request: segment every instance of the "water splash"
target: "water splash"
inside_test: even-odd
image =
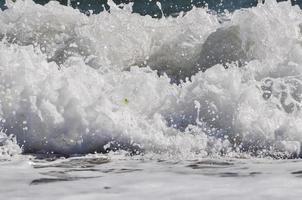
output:
[[[301,95],[302,15],[301,10],[287,2],[278,3],[272,0],[253,8],[243,9],[227,14],[222,17],[211,13],[206,9],[194,9],[182,17],[155,19],[134,14],[127,10],[116,9],[88,17],[76,10],[51,2],[44,6],[37,5],[30,1],[19,1],[0,13],[0,77],[0,103],[1,125],[8,135],[12,134],[16,135],[18,144],[23,147],[25,152],[49,152],[69,154],[124,149],[135,153],[145,153],[168,154],[178,156],[219,154],[223,155],[232,152],[251,152],[255,155],[284,153],[290,156],[300,154],[301,130]]]

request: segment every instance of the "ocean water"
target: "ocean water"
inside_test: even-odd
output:
[[[172,11],[164,12],[165,2],[155,4],[162,14],[160,18],[135,11],[135,2],[121,6],[109,1],[110,11],[90,15],[85,8],[79,10],[53,1],[43,5],[37,4],[31,0],[13,2],[9,0],[0,15],[0,188],[1,199],[140,199],[144,198],[181,199],[301,199],[301,171],[302,113],[301,109],[302,93],[302,12],[298,2],[267,0],[263,3],[244,6],[243,1],[232,9],[223,11],[208,7],[194,7],[174,15]]]

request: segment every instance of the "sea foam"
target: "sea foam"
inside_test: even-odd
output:
[[[300,156],[301,128],[302,118],[301,114],[302,82],[301,76],[302,54],[302,12],[298,6],[293,6],[288,2],[278,3],[272,0],[253,8],[243,9],[222,16],[216,15],[203,8],[197,8],[180,17],[156,19],[132,13],[126,9],[111,8],[110,13],[106,12],[88,17],[78,11],[54,2],[41,6],[28,0],[16,2],[0,13],[0,97],[1,126],[7,135],[15,135],[24,152],[48,152],[70,154],[123,149],[136,153],[155,153],[187,156],[193,154],[205,156],[212,154],[227,154],[231,152],[250,152],[256,155],[281,153]]]

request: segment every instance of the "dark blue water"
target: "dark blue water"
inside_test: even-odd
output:
[[[244,8],[252,7],[257,5],[258,0],[197,0],[114,0],[114,2],[122,8],[125,3],[133,2],[133,12],[138,13],[142,15],[149,15],[153,17],[162,17],[162,13],[166,16],[175,15],[182,11],[186,12],[190,10],[194,7],[206,7],[217,12],[223,12],[224,10],[233,11],[237,9]],[[105,10],[109,11],[110,9],[109,5],[107,4],[107,0],[71,0],[71,6],[78,9],[82,12],[89,14],[94,13],[94,14],[99,13]],[[46,4],[51,0],[33,0],[37,3],[42,4]],[[5,9],[5,0],[0,0],[0,5],[1,9]],[[302,0],[292,0],[292,3],[295,4],[302,5]],[[58,0],[62,5],[67,5],[67,0]],[[162,12],[156,3],[158,1],[162,4]]]

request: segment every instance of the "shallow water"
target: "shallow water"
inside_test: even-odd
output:
[[[94,199],[98,198],[105,199],[158,199],[216,199],[220,198],[227,199],[264,199],[271,200],[288,198],[293,199],[300,199],[302,194],[301,188],[302,168],[302,160],[243,159],[226,159],[228,158],[193,160],[194,161],[151,160],[140,157],[127,157],[119,155],[104,156],[100,155],[91,155],[84,157],[75,157],[67,159],[58,159],[51,161],[21,158],[13,161],[0,163],[1,183],[0,191],[2,199]]]

